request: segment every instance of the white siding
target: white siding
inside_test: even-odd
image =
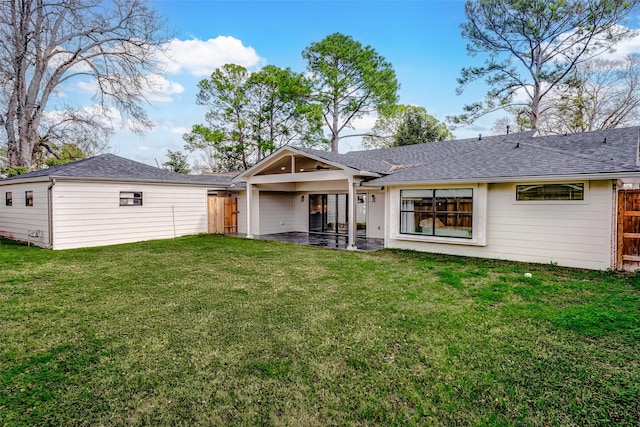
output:
[[[54,188],[53,196],[54,228],[54,249],[62,249],[106,245],[173,237],[207,232],[207,191],[205,187],[176,185],[115,183],[58,182]],[[120,191],[143,192],[143,206],[119,206]]]
[[[237,198],[238,202],[237,203],[238,215],[237,219],[238,223],[238,234],[246,234],[247,228],[247,206],[246,202],[247,200],[246,195],[246,191],[242,191],[237,194]]]
[[[259,204],[260,226],[259,231],[255,234],[262,235],[278,233],[295,231],[294,216],[294,200],[295,194],[291,193],[260,192],[259,199]]]
[[[345,193],[349,191],[349,186],[347,180],[333,180],[329,181],[317,181],[301,182],[297,183],[296,190],[298,191],[316,194],[329,193]]]
[[[35,183],[12,184],[0,186],[0,236],[10,239],[30,242],[30,243],[38,246],[47,247],[49,243],[48,224],[48,203],[47,188],[50,182],[39,182]],[[33,191],[33,206],[26,206],[25,201],[25,191]],[[5,206],[5,196],[6,192],[12,192],[13,202],[12,206]]]
[[[367,233],[367,237],[372,238],[384,238],[384,229],[385,231],[384,220],[385,194],[383,192],[373,191],[368,192],[368,198]],[[375,195],[375,202],[371,202],[371,195]]]
[[[296,193],[293,206],[294,210],[294,231],[307,233],[309,230],[309,193]],[[304,197],[304,201],[300,201],[300,197]]]
[[[611,265],[611,250],[613,211],[612,192],[612,180],[587,182],[588,188],[584,202],[532,202],[524,203],[515,201],[515,184],[491,184],[488,188],[486,230],[486,246],[472,246],[441,243],[429,243],[405,240],[397,232],[397,222],[399,206],[395,203],[389,206],[390,228],[387,243],[388,247],[411,249],[422,251],[540,263],[548,263],[553,262],[563,266],[597,269],[608,269]],[[397,195],[399,189],[391,189],[394,196],[393,200],[398,200]]]

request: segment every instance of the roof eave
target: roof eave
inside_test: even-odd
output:
[[[354,176],[360,176],[372,178],[378,178],[383,176],[379,173],[355,169],[349,166],[300,150],[292,146],[283,146],[269,156],[250,168],[233,178],[231,183],[246,183],[256,170],[260,170],[265,162],[270,158],[275,158],[279,154],[285,151],[290,151],[292,154],[304,156],[314,160],[329,164],[329,165],[340,168],[346,172]]]
[[[608,173],[575,174],[561,175],[533,175],[527,176],[505,177],[471,178],[449,179],[434,180],[388,181],[379,182],[375,180],[371,181],[363,182],[362,186],[370,187],[391,186],[425,185],[448,184],[488,183],[499,183],[522,182],[537,181],[541,182],[554,181],[579,180],[602,180],[628,178],[636,178],[640,177],[640,171],[632,171],[628,172]]]
[[[43,182],[51,181],[53,179],[60,181],[74,181],[97,182],[109,182],[132,183],[162,184],[169,185],[189,185],[209,187],[215,187],[221,189],[225,189],[231,185],[231,181],[229,184],[200,182],[187,180],[171,181],[155,179],[121,178],[91,177],[82,177],[59,175],[47,175],[43,176],[20,179],[19,178],[7,181],[0,181],[0,185],[5,185],[22,183]]]

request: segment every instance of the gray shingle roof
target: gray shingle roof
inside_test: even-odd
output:
[[[504,135],[448,141],[371,150],[355,151],[343,154],[325,152],[316,150],[302,149],[319,157],[357,169],[380,173],[385,176],[370,181],[377,185],[405,182],[444,182],[449,180],[468,181],[488,181],[499,179],[589,174],[608,174],[632,172],[640,172],[638,164],[638,145],[640,134],[640,127],[625,128],[566,135],[536,136],[533,131]]]
[[[231,184],[231,177],[214,175],[185,175],[141,163],[112,154],[104,154],[98,156],[21,175],[2,180],[0,183],[42,177],[128,181],[169,183],[194,184],[208,184],[214,186],[227,186]]]
[[[343,154],[301,147],[294,147],[298,150],[333,163],[337,163],[357,170],[381,173],[385,173],[391,169],[392,165],[382,157],[378,158],[373,156],[361,155],[357,155],[358,152],[351,152]],[[360,153],[368,153],[367,151]]]

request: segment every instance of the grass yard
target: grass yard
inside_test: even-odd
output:
[[[0,240],[0,426],[45,425],[489,425],[640,425],[640,276],[386,250],[375,253],[357,253],[219,236],[197,236],[177,239],[80,250],[45,251]]]

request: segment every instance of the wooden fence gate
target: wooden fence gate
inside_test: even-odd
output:
[[[621,190],[618,194],[617,242],[617,269],[634,270],[640,268],[640,190]]]
[[[222,234],[237,233],[238,231],[237,220],[238,215],[237,206],[237,198],[227,197],[208,197],[208,233]]]

